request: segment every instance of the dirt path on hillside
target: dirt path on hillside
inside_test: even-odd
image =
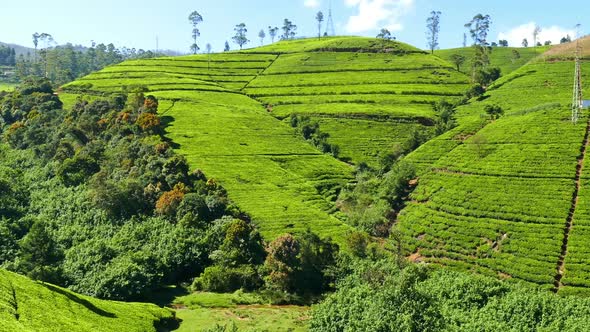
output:
[[[575,212],[579,201],[579,193],[581,186],[581,178],[584,166],[585,158],[589,140],[590,130],[590,119],[589,119],[581,149],[581,151],[576,168],[575,183],[575,188],[572,196],[571,207],[566,219],[560,257],[557,263],[557,269],[554,281],[554,286],[553,291],[557,293],[563,285],[561,282],[565,272],[565,258],[567,254],[568,248],[569,237],[573,224]]]

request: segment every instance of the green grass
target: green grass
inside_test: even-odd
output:
[[[238,291],[232,294],[223,294],[199,292],[176,298],[173,305],[177,308],[177,317],[182,320],[179,331],[195,331],[195,327],[202,329],[212,328],[217,325],[226,326],[236,325],[240,331],[307,331],[307,322],[309,318],[309,307],[301,306],[276,306],[264,304],[261,296]]]
[[[224,326],[231,327],[233,323],[240,331],[251,332],[260,332],[264,331],[273,332],[291,331],[296,332],[303,332],[308,331],[307,324],[309,317],[309,308],[305,307],[287,306],[243,306],[235,308],[211,308],[181,309],[177,310],[177,317],[182,320],[180,327],[177,331],[180,332],[198,331],[194,329],[196,327],[202,330],[219,326]]]
[[[192,309],[201,308],[233,308],[239,305],[258,305],[265,304],[262,297],[253,293],[245,293],[239,290],[233,293],[222,293],[200,292],[196,292],[185,296],[177,297],[174,301],[174,303],[183,305]]]
[[[159,321],[172,319],[173,315],[172,311],[160,308],[152,304],[134,303],[128,303],[100,300],[77,294],[65,289],[48,284],[38,283],[19,275],[0,269],[0,331],[33,331],[37,332],[48,331],[157,331],[156,326],[161,325]]]

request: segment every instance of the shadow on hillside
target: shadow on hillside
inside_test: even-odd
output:
[[[167,128],[171,123],[175,121],[174,117],[166,115],[164,115],[160,117],[163,132],[162,136],[165,142],[167,142],[172,148],[177,149],[181,146],[179,144],[174,142],[168,137],[166,136],[170,133],[167,130]]]
[[[173,307],[175,303],[173,303],[176,298],[190,294],[186,288],[179,286],[170,286],[164,287],[159,289],[155,291],[147,298],[145,298],[146,303],[147,302],[153,303],[161,307]]]
[[[175,317],[164,319],[154,323],[154,328],[159,332],[165,332],[174,331],[180,328],[180,324],[182,323],[182,320]]]
[[[111,318],[118,318],[115,314],[105,311],[97,307],[89,301],[85,299],[81,298],[70,292],[53,285],[44,283],[40,283],[45,287],[50,290],[65,296],[69,299],[85,307],[89,310],[101,316]]]

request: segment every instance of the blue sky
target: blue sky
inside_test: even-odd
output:
[[[71,42],[75,44],[89,45],[91,40],[123,46],[148,49],[155,49],[157,36],[160,48],[187,52],[191,43],[191,27],[188,22],[188,16],[194,9],[203,16],[204,21],[199,27],[201,34],[198,42],[203,50],[206,43],[210,43],[215,51],[221,50],[226,39],[230,42],[232,49],[237,47],[231,40],[234,25],[244,22],[248,29],[249,47],[259,46],[258,31],[271,25],[280,27],[285,17],[297,24],[299,36],[312,36],[317,34],[317,24],[314,18],[317,11],[322,10],[327,16],[328,0],[251,0],[247,1],[217,0],[164,0],[102,0],[98,1],[62,0],[22,0],[18,1],[3,1],[0,5],[0,41],[32,46],[31,35],[35,32],[46,32],[52,34],[58,43]],[[337,35],[352,35],[375,36],[381,27],[389,27],[397,39],[426,49],[425,21],[430,11],[437,10],[442,11],[440,39],[440,48],[460,47],[465,25],[476,13],[489,14],[493,21],[488,40],[492,41],[501,38],[509,40],[511,46],[519,46],[522,39],[527,37],[531,40],[532,30],[536,23],[542,28],[540,41],[551,40],[556,43],[566,33],[575,34],[575,23],[582,23],[581,33],[585,34],[590,28],[584,25],[584,17],[590,17],[590,1],[502,0],[474,1],[460,0],[332,0],[334,22]]]

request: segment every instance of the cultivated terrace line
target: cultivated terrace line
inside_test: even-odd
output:
[[[564,231],[564,235],[561,249],[561,253],[557,265],[557,269],[555,277],[553,291],[556,292],[563,286],[561,282],[565,271],[565,258],[567,254],[569,237],[570,232],[573,226],[573,221],[579,198],[579,193],[581,185],[581,177],[584,165],[585,156],[589,141],[590,131],[590,120],[589,118],[581,150],[581,151],[576,168],[575,183],[575,189],[572,196],[571,208],[567,217]]]

